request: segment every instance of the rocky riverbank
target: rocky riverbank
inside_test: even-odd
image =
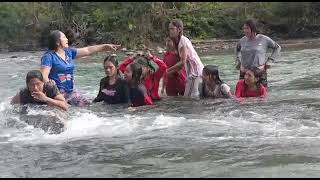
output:
[[[231,39],[225,40],[213,39],[208,40],[191,40],[195,48],[200,55],[213,54],[220,54],[233,53],[235,46],[239,39]],[[309,39],[299,39],[279,40],[275,40],[279,43],[283,50],[298,49],[305,49],[320,48],[320,38],[313,38]],[[32,44],[6,45],[0,45],[0,53],[14,52],[18,52],[25,51],[25,52],[32,51],[42,51],[46,49],[37,46],[31,43]],[[147,47],[154,53],[161,54],[166,50],[163,44],[155,43]],[[139,49],[145,49],[146,46],[135,49],[128,49],[124,47],[120,50],[123,52],[129,54]]]

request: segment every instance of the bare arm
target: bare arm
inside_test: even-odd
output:
[[[41,66],[40,70],[43,76],[44,80],[44,82],[48,82],[49,80],[49,78],[48,78],[51,68],[52,67]]]
[[[55,106],[60,108],[66,111],[68,108],[67,102],[65,100],[64,96],[62,94],[58,94],[58,95],[53,98],[54,99],[47,97],[46,100],[47,104],[51,106]]]
[[[113,51],[118,50],[116,49],[122,45],[106,44],[102,44],[100,45],[89,46],[87,47],[81,48],[77,48],[77,54],[75,58],[80,58],[82,57],[91,55],[91,54],[105,50]]]
[[[10,103],[11,104],[20,104],[20,93],[18,92],[12,99]]]
[[[178,71],[185,66],[187,59],[187,50],[185,46],[184,46],[180,48],[180,61],[173,66],[167,69],[167,74],[170,74]]]

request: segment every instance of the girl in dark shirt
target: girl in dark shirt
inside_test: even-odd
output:
[[[132,106],[134,107],[146,105],[152,105],[153,103],[151,98],[147,93],[147,91],[141,80],[142,70],[142,66],[137,63],[130,63],[126,68],[126,70],[124,74],[125,76],[126,81],[128,82],[130,95],[131,105]]]
[[[100,85],[99,92],[97,96],[93,101],[94,102],[98,102],[103,101],[108,104],[125,104],[129,102],[129,91],[127,82],[121,78],[119,74],[117,69],[118,67],[118,62],[115,57],[110,55],[104,59],[104,66],[106,77],[102,78],[100,81]]]

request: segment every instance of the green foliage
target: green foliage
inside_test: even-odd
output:
[[[163,43],[164,39],[168,34],[167,30],[168,24],[171,19],[178,18],[182,19],[185,27],[184,31],[187,36],[193,39],[224,38],[238,38],[242,36],[242,26],[244,21],[249,18],[255,18],[263,22],[262,29],[264,29],[263,33],[271,34],[275,36],[284,37],[314,36],[318,35],[319,28],[320,2],[9,2],[0,2],[0,24],[1,42],[27,42],[36,40],[43,42],[49,31],[55,29],[59,29],[63,31],[70,27],[80,34],[78,41],[88,44],[95,42],[118,43],[128,47],[134,47],[140,44],[147,44],[151,42],[156,42]]]

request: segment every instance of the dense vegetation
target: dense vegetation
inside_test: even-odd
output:
[[[245,19],[252,18],[259,19],[261,32],[271,36],[275,39],[280,38],[284,39],[289,38],[320,37],[320,19],[318,18],[320,14],[320,2],[205,2],[0,2],[0,29],[2,46],[7,45],[21,44],[29,47],[34,47],[45,46],[48,32],[54,29],[60,29],[68,34],[70,41],[80,45],[105,42],[120,43],[128,47],[133,47],[140,44],[162,43],[167,33],[167,26],[170,19],[177,18],[181,18],[185,25],[185,34],[192,39],[208,39],[215,38],[219,39],[238,38],[242,35],[241,26]]]

